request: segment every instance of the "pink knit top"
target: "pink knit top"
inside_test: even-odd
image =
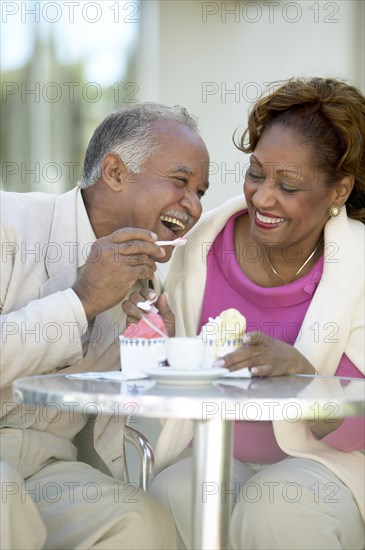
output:
[[[247,331],[259,331],[271,337],[292,345],[300,335],[300,327],[322,275],[323,267],[323,256],[318,260],[309,273],[285,286],[270,288],[260,287],[247,278],[241,269],[236,254],[246,254],[245,259],[254,261],[250,248],[234,250],[234,220],[245,212],[238,212],[230,218],[225,227],[214,241],[207,258],[207,276],[199,328],[208,321],[208,317],[215,317],[228,308],[235,308],[243,313],[247,321]],[[273,463],[287,456],[277,445],[271,422],[235,422],[234,456],[244,462],[261,463]],[[324,438],[323,441],[340,450],[346,451],[364,449],[364,418],[349,418],[344,421],[341,427]],[[334,375],[350,377],[364,377],[344,354]],[[331,337],[329,333],[334,328],[330,326],[328,334],[320,335]],[[313,330],[317,330],[314,325]]]

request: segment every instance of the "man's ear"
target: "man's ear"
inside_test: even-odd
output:
[[[341,205],[341,206],[345,203],[349,196],[353,188],[354,184],[354,176],[345,176],[337,183],[334,189],[333,201]]]
[[[119,157],[119,156],[113,153],[109,153],[103,158],[102,165],[102,178],[107,185],[114,191],[119,192],[123,189],[123,183],[128,172],[123,162]]]

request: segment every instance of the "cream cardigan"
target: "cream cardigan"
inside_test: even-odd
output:
[[[365,260],[364,225],[347,217],[345,208],[339,216],[330,220],[325,226],[324,269],[323,274],[303,322],[300,334],[295,346],[315,367],[323,375],[334,375],[341,357],[344,352],[363,374],[364,372],[364,272]],[[196,335],[200,318],[206,275],[206,257],[210,246],[229,218],[236,212],[245,208],[244,198],[240,196],[229,200],[221,206],[203,215],[200,221],[190,232],[187,245],[176,250],[172,259],[166,283],[170,305],[175,313],[178,334]],[[310,458],[323,464],[335,473],[351,490],[364,517],[365,482],[364,475],[364,455],[358,451],[347,453],[333,449],[322,441],[315,439],[307,425],[303,422],[291,423],[283,421],[274,421],[274,431],[277,442],[283,451],[292,456]],[[193,422],[188,420],[166,420],[156,447],[156,466],[159,471],[175,461],[192,437]],[[330,332],[329,328],[336,328],[335,336],[328,343],[325,338]],[[314,339],[313,323],[319,328],[320,338]],[[320,379],[316,379],[317,386]]]

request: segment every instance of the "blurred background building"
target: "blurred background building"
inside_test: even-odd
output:
[[[74,186],[80,177],[85,149],[95,127],[107,114],[128,104],[146,100],[160,101],[167,104],[182,104],[199,117],[201,132],[211,153],[211,189],[204,200],[204,209],[215,206],[227,198],[241,192],[247,158],[234,148],[232,141],[233,130],[245,127],[248,108],[271,83],[293,76],[322,75],[339,77],[365,89],[365,0],[299,0],[211,1],[189,0],[99,0],[5,1],[1,3],[1,185],[3,189],[22,191],[38,190],[59,193]]]

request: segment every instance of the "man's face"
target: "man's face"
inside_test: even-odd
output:
[[[123,177],[123,188],[117,199],[118,203],[112,210],[115,217],[115,229],[126,227],[139,227],[147,229],[156,233],[159,240],[171,240],[184,235],[198,220],[202,212],[201,199],[208,187],[209,157],[205,144],[197,133],[183,125],[172,121],[160,121],[155,124],[157,141],[160,145],[158,152],[152,156],[144,165],[141,174],[125,173]],[[172,252],[172,247],[167,246],[164,261],[170,260]]]

